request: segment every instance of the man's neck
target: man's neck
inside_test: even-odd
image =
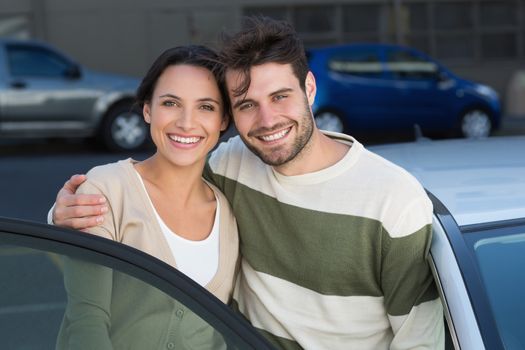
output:
[[[289,176],[301,175],[318,171],[329,167],[340,161],[347,153],[350,147],[346,144],[336,141],[325,135],[317,128],[314,131],[310,140],[296,157],[292,160],[283,165],[274,167],[275,170],[282,175]]]

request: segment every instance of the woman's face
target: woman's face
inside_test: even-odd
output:
[[[184,64],[168,66],[158,79],[150,101],[143,106],[144,118],[150,125],[152,138],[158,152],[171,162],[179,166],[187,166],[198,163],[203,166],[208,152],[217,144],[220,132],[227,127],[227,122],[223,119],[224,107],[220,92],[216,81],[212,73],[205,68]]]

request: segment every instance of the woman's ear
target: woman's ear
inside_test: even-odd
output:
[[[223,118],[222,119],[220,131],[225,131],[229,126],[231,118],[229,115],[230,114],[225,114]]]
[[[143,114],[145,122],[149,124],[151,123],[151,109],[149,104],[148,103],[144,103],[143,110]]]

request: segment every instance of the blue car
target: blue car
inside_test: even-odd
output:
[[[397,45],[379,44],[353,44],[349,45],[328,47],[307,50],[310,68],[315,75],[317,86],[317,94],[313,109],[317,124],[321,129],[355,134],[372,132],[420,130],[425,134],[444,134],[472,138],[485,137],[500,126],[501,113],[499,97],[492,88],[460,78],[431,58],[414,49]]]

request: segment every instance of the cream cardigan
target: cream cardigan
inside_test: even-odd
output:
[[[102,225],[88,230],[91,233],[109,239],[120,242],[141,250],[167,263],[176,268],[176,257],[173,256],[151,206],[148,196],[138,178],[132,165],[137,162],[132,159],[125,159],[118,162],[95,167],[87,173],[88,180],[80,186],[76,193],[99,193],[104,195],[107,199],[109,210],[106,214]],[[223,194],[214,185],[207,183],[214,192],[220,203],[219,234],[219,263],[217,272],[211,281],[206,285],[206,289],[226,303],[230,300],[234,283],[238,257],[238,246],[237,225],[230,206]]]

